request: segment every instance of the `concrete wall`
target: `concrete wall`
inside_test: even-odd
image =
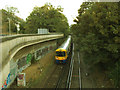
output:
[[[0,78],[1,76],[0,81],[0,87],[2,87],[2,86],[6,81],[5,80],[7,79],[8,75],[10,72],[10,62],[8,62],[0,73]],[[6,86],[7,85],[3,86],[6,87]]]
[[[20,50],[22,48],[33,44],[43,42],[49,40],[60,38],[64,35],[59,34],[61,35],[49,35],[35,36],[21,37],[10,40],[0,43],[2,47],[2,54],[0,54],[0,57],[2,57],[2,60],[0,60],[0,65],[2,62],[2,69],[5,65],[5,63],[6,65],[8,61],[12,59],[11,58],[15,55],[14,54]]]
[[[14,76],[12,75],[11,77],[10,72],[11,74],[10,68],[13,68],[11,63],[12,61],[10,60],[18,60],[16,59],[15,58],[15,54],[17,57],[17,52],[18,52],[22,49],[26,47],[40,43],[51,40],[53,40],[63,37],[62,33],[60,36],[60,34],[58,35],[49,35],[39,36],[35,36],[21,37],[10,40],[0,43],[0,45],[2,48],[2,50],[0,50],[0,54],[1,52],[0,57],[2,57],[2,59],[0,59],[0,66],[1,64],[0,69],[0,87],[3,87],[1,86],[6,84],[4,84],[6,81],[7,79],[7,84],[10,84],[8,83],[12,81],[8,80]],[[16,63],[16,61],[14,61],[15,64],[13,64],[13,67]],[[35,51],[35,49],[32,49],[32,51]]]

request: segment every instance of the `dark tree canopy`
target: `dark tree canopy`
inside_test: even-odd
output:
[[[31,12],[26,21],[26,33],[37,33],[38,28],[45,28],[49,30],[51,32],[61,32],[67,34],[69,29],[69,27],[67,19],[62,13],[62,8],[60,6],[56,8],[55,8],[50,4],[45,4],[44,6],[40,7],[34,7],[33,11]]]
[[[116,2],[84,2],[80,7],[79,11],[78,9],[78,14],[79,14],[74,21],[74,22],[78,23],[71,26],[71,30],[75,38],[75,42],[77,43],[78,47],[77,49],[84,53],[84,59],[87,64],[92,65],[100,63],[104,63],[105,66],[109,66],[109,68],[111,64],[112,65],[117,66],[114,64],[118,63],[119,60],[120,62],[120,16],[119,11],[120,7],[118,7],[118,3]],[[116,68],[115,70],[117,70]]]

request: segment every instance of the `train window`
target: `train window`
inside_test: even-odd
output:
[[[56,55],[56,56],[63,57],[65,56],[65,52],[58,52],[57,50]]]

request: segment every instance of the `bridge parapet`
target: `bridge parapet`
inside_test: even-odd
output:
[[[61,34],[49,34],[47,35],[23,35],[13,36],[7,37],[3,37],[1,42],[0,43],[0,49],[1,47],[0,54],[0,58],[1,56],[0,61],[0,85],[2,85],[5,80],[5,79],[9,73],[10,72],[9,68],[10,70],[10,66],[9,63],[11,62],[9,62],[17,52],[23,48],[28,46],[31,45],[37,44],[43,42],[57,39],[61,38],[65,35]]]
[[[63,34],[50,34],[46,35],[21,35],[17,36],[5,37],[3,38],[1,43],[0,44],[1,47],[0,54],[1,52],[0,57],[2,57],[2,60],[0,60],[0,65],[1,63],[3,68],[5,64],[7,64],[8,61],[11,60],[11,59],[17,51],[18,51],[22,48],[30,45],[35,44],[42,42],[56,39],[64,37],[63,36]]]

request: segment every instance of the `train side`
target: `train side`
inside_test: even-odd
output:
[[[56,49],[55,53],[56,51],[55,59],[57,64],[58,62],[58,64],[61,63],[66,63],[66,61],[68,57],[69,51],[70,53],[71,40],[71,36],[69,35],[66,41],[57,49]]]

